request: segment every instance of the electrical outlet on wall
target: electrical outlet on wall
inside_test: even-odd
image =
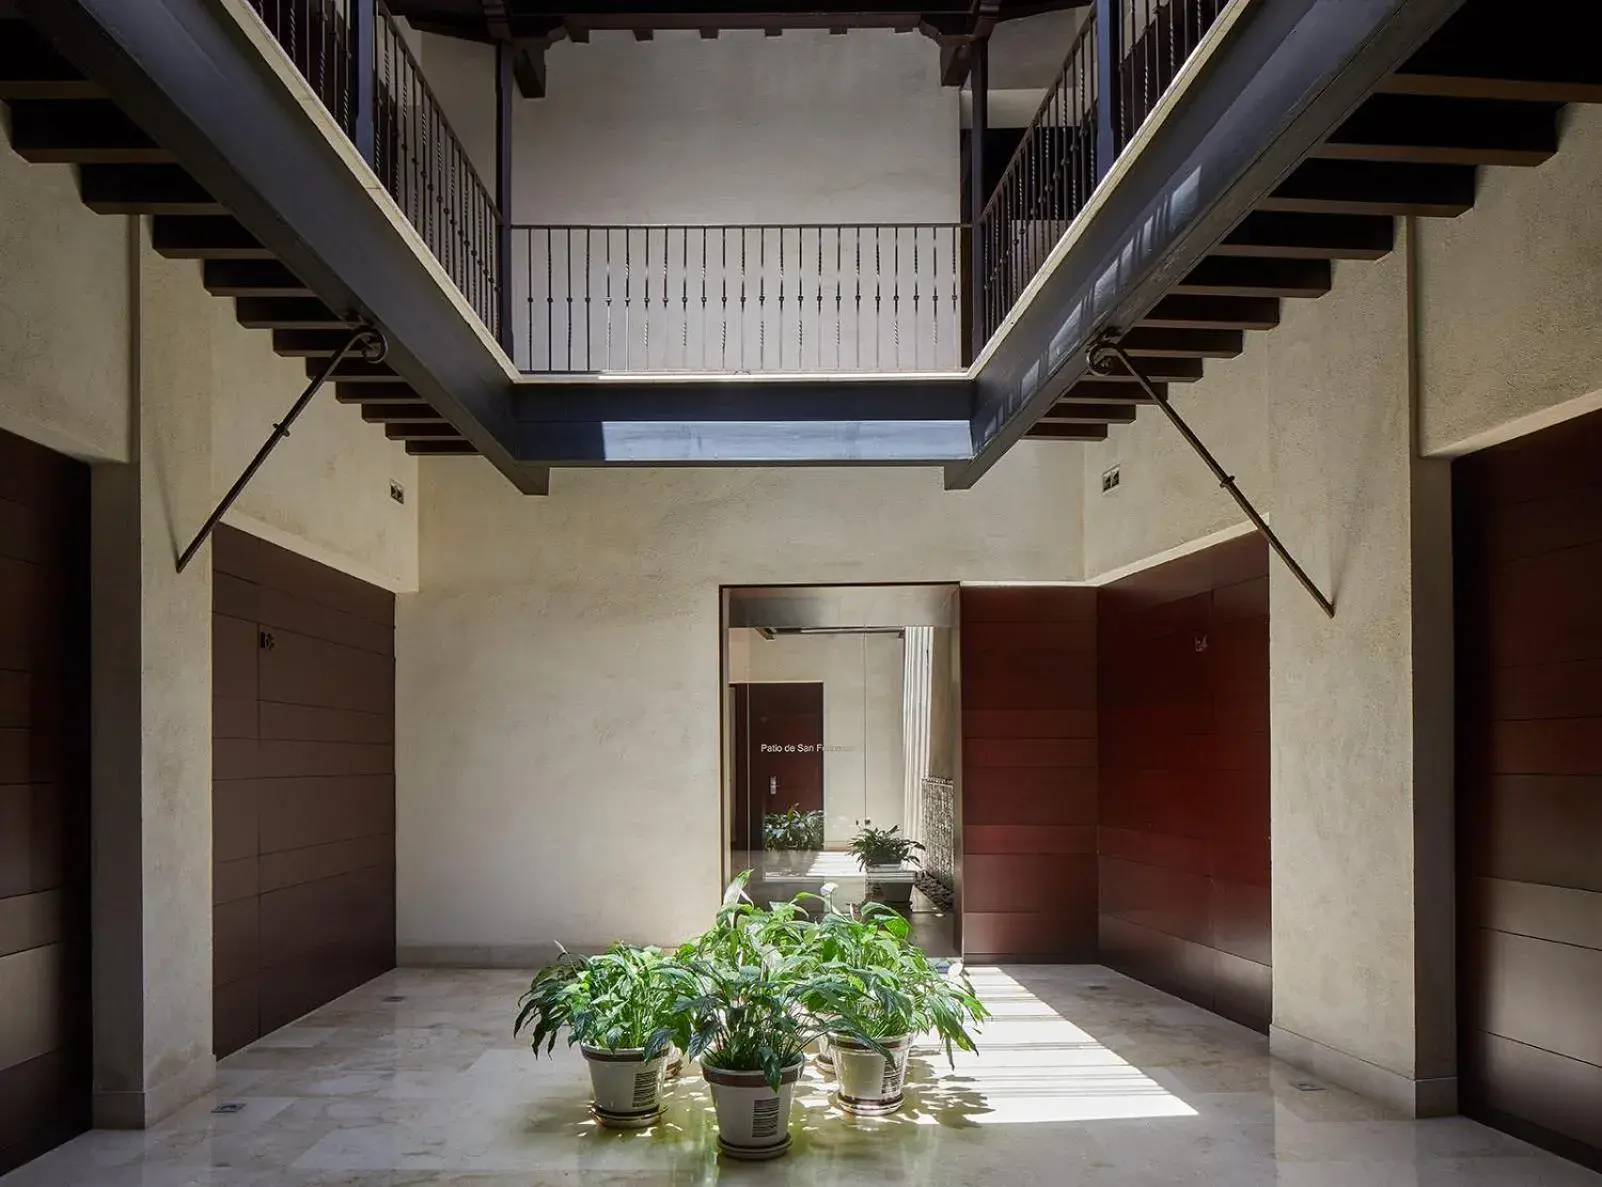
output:
[[[404,505],[405,499],[405,492],[402,484],[392,479],[389,484],[389,493],[392,500],[399,504]]]
[[[1121,468],[1118,464],[1105,469],[1101,477],[1101,490],[1104,495],[1112,492],[1120,485],[1121,477]]]

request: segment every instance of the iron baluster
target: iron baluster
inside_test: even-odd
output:
[[[861,262],[861,224],[855,227],[855,247],[856,257],[855,278],[856,366],[860,371],[862,359],[862,285]]]

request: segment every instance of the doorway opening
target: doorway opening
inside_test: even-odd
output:
[[[878,900],[909,916],[917,942],[933,955],[955,955],[960,941],[954,902],[959,834],[956,807],[956,585],[742,587],[725,589],[723,612],[724,869],[727,880],[749,870],[748,892],[759,904],[826,890],[841,909]],[[914,843],[905,859],[865,862],[852,845],[887,835]]]

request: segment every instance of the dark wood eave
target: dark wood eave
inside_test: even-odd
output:
[[[807,2],[754,4],[747,0],[724,3],[702,0],[692,8],[671,3],[571,2],[557,8],[524,0],[391,0],[390,8],[420,31],[515,48],[514,67],[522,95],[535,98],[544,96],[544,51],[559,39],[587,42],[594,31],[632,31],[638,40],[649,40],[656,31],[696,31],[709,40],[725,30],[761,30],[773,36],[788,30],[826,29],[833,33],[872,28],[922,33],[940,46],[942,82],[955,86],[967,80],[972,45],[987,38],[997,23],[1085,5],[1089,0],[915,0],[903,3],[884,0],[873,6],[822,6]]]

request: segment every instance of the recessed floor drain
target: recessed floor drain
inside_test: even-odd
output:
[[[383,1001],[387,1003],[398,1003],[404,1001],[405,999],[404,995],[388,995],[383,998]]]
[[[1323,1085],[1309,1081],[1300,1081],[1292,1084],[1297,1090],[1305,1092],[1319,1092],[1324,1090]]]
[[[242,1112],[246,1106],[243,1102],[223,1102],[215,1106],[211,1111],[214,1114],[224,1115],[235,1114]]]

